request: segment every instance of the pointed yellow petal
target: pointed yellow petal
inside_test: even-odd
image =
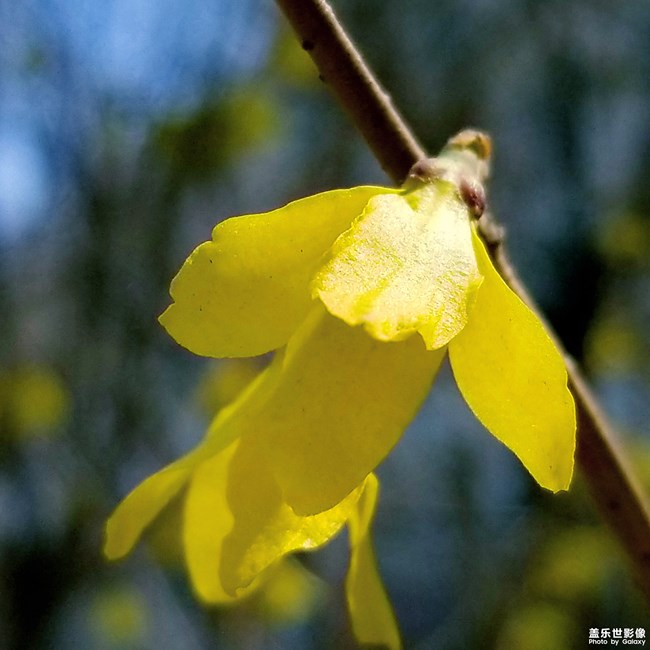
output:
[[[282,500],[282,493],[266,461],[266,450],[255,435],[240,439],[239,445],[230,465],[227,494],[228,504],[234,520],[234,526],[223,542],[220,573],[221,582],[226,592],[234,596],[240,596],[259,575],[285,555],[296,550],[312,550],[327,542],[338,532],[353,511],[361,489],[354,490],[340,503],[331,509],[313,516],[299,516]]]
[[[233,596],[224,591],[220,580],[221,553],[223,540],[233,527],[234,519],[226,499],[229,464],[240,441],[236,440],[225,450],[200,464],[193,473],[186,495],[183,528],[183,540],[187,566],[195,591],[202,600],[215,603],[224,603],[233,600]]]
[[[576,426],[574,401],[567,387],[567,373],[561,356],[539,321],[526,305],[509,289],[494,268],[479,237],[474,233],[474,242],[480,270],[485,279],[478,293],[470,319],[466,327],[449,345],[451,365],[458,385],[465,399],[478,418],[490,432],[516,454],[540,485],[554,491],[567,489],[572,476]]]
[[[357,504],[357,508],[348,521],[349,528],[351,555],[349,568],[345,583],[347,600],[353,631],[360,644],[378,646],[396,650],[402,647],[396,619],[380,578],[371,540],[370,525],[374,514],[378,493],[378,479],[371,473],[366,481],[363,494]]]
[[[191,465],[184,458],[175,462],[149,477],[139,485],[121,502],[107,522],[106,529],[104,552],[108,559],[115,560],[129,553],[145,529],[164,507],[178,492],[186,481],[191,470]]]
[[[363,324],[372,336],[383,341],[401,340],[416,331],[420,332],[428,349],[441,348],[464,327],[474,294],[481,281],[472,247],[468,210],[453,184],[440,180],[407,193],[380,195],[372,198],[363,214],[335,243],[329,260],[314,279],[313,290],[330,312],[351,325]]]
[[[362,211],[371,196],[393,190],[376,187],[359,187],[348,190],[330,191],[296,201],[271,212],[227,219],[215,227],[211,241],[201,244],[190,256],[172,282],[170,292],[174,302],[160,317],[160,321],[175,340],[196,354],[218,357],[258,355],[283,346],[294,329],[307,313],[311,301],[309,284],[322,256],[336,239]]]
[[[256,377],[240,394],[236,400],[221,410],[212,423],[203,441],[183,457],[148,478],[131,492],[120,504],[107,522],[106,533],[105,553],[109,559],[117,559],[130,551],[144,530],[187,481],[196,467],[202,462],[209,461],[227,448],[244,432],[253,430],[259,423],[258,412],[272,395],[282,369],[283,353],[279,352],[273,363]]]
[[[390,451],[416,413],[427,393],[444,355],[444,350],[427,351],[419,336],[400,342],[382,343],[371,337],[361,328],[352,328],[317,307],[289,342],[274,395],[258,413],[259,419],[254,431],[265,431],[260,439],[286,501],[298,514],[314,514],[330,508],[340,501],[372,471]]]

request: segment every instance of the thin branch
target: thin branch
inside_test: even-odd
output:
[[[332,10],[324,0],[276,0],[292,25],[305,50],[312,56],[324,80],[331,88],[357,128],[365,138],[387,174],[398,184],[402,182],[412,165],[426,156],[409,128],[391,103],[388,94],[383,90],[342,28]],[[564,355],[571,389],[576,403],[578,424],[576,460],[603,517],[610,525],[633,564],[640,587],[650,598],[650,514],[648,506],[618,441],[577,367],[548,325],[547,329]],[[508,258],[500,236],[490,238],[489,233],[500,233],[500,228],[492,222],[484,231],[496,266],[513,290],[539,314],[525,287],[518,278]]]
[[[425,158],[426,154],[392,103],[390,95],[383,90],[342,28],[328,4],[322,0],[276,0],[297,33],[302,46],[310,55],[318,67],[321,80],[330,86],[353,122],[357,126],[385,172],[399,185],[404,180],[414,160]]]

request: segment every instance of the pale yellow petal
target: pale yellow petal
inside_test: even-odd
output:
[[[182,458],[149,477],[134,489],[118,506],[106,524],[104,553],[108,559],[114,560],[128,554],[138,540],[144,530],[185,484],[192,467]]]
[[[397,650],[402,647],[397,622],[379,575],[371,538],[370,527],[375,510],[378,493],[378,481],[372,473],[366,481],[363,494],[357,504],[357,508],[348,521],[351,556],[345,584],[347,601],[353,630],[358,641],[362,644]]]
[[[334,244],[330,258],[315,278],[313,290],[331,313],[351,325],[362,324],[373,337],[383,341],[402,340],[418,330],[429,349],[437,349],[449,342],[465,325],[474,294],[481,281],[472,247],[469,214],[454,185],[440,180],[406,193],[381,195],[372,198],[363,214]]]
[[[427,351],[419,336],[400,342],[382,343],[371,337],[361,328],[352,328],[327,313],[321,308],[316,308],[290,341],[283,360],[283,366],[273,396],[259,412],[254,432],[265,433],[260,439],[287,502],[300,514],[314,514],[330,508],[340,501],[372,471],[390,451],[417,412],[428,391],[444,355],[444,350]]]
[[[236,440],[226,449],[200,464],[195,470],[190,480],[185,499],[183,530],[183,542],[187,566],[194,589],[202,600],[214,603],[225,603],[233,600],[233,596],[225,592],[221,584],[220,571],[223,540],[233,527],[234,519],[227,501],[227,486],[229,465],[240,441]]]
[[[361,488],[354,489],[347,497],[330,509],[313,516],[298,516],[283,500],[281,490],[268,466],[265,447],[259,444],[255,435],[241,439],[231,463],[228,478],[227,500],[234,522],[231,532],[224,539],[221,554],[220,577],[224,590],[235,597],[241,595],[253,581],[285,555],[298,550],[309,551],[321,546],[337,534],[355,508]]]
[[[562,357],[535,315],[510,289],[495,270],[478,236],[474,234],[474,242],[480,270],[485,279],[477,295],[476,302],[467,326],[449,345],[451,365],[460,390],[472,410],[489,431],[515,453],[540,485],[554,491],[567,489],[572,476],[576,426],[574,401],[567,387],[567,375]]]
[[[282,369],[283,353],[279,353],[272,364],[262,372],[242,391],[237,399],[219,412],[213,421],[203,441],[183,457],[148,478],[135,488],[118,506],[106,524],[106,535],[105,554],[111,559],[119,558],[130,551],[144,530],[163,508],[184,485],[199,464],[212,458],[221,453],[243,433],[253,430],[259,423],[258,413],[272,395]]]
[[[371,196],[393,190],[376,187],[358,187],[353,189],[331,191],[298,200],[271,212],[230,218],[218,224],[213,231],[212,241],[201,244],[190,256],[172,282],[170,292],[174,301],[160,317],[160,321],[176,341],[196,354],[217,357],[255,356],[283,346],[309,309],[311,300],[309,285],[322,256],[336,239],[362,211]]]
[[[310,315],[297,330],[286,349],[278,353],[271,364],[213,423],[204,443],[196,451],[202,458],[218,453],[238,437],[256,436],[262,446],[286,501],[300,514],[309,515],[327,510],[339,502],[364,479],[389,452],[413,417],[427,393],[443,357],[443,350],[427,351],[419,337],[397,343],[381,343],[369,336],[360,328],[351,328],[326,312],[317,304]]]

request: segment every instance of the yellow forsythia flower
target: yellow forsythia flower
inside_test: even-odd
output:
[[[451,139],[439,157],[415,169],[401,190],[370,186],[328,192],[296,201],[272,212],[228,219],[215,227],[211,241],[197,247],[170,286],[173,303],[159,319],[178,342],[195,353],[215,357],[253,356],[276,350],[273,362],[215,419],[204,441],[187,455],[146,480],[128,496],[108,522],[106,552],[112,559],[128,553],[145,527],[181,487],[186,486],[184,531],[185,553],[195,589],[206,600],[219,602],[238,597],[254,588],[260,574],[288,552],[319,547],[348,523],[352,553],[346,588],[354,630],[361,642],[400,647],[398,632],[376,570],[368,533],[378,486],[372,471],[390,451],[423,402],[447,349],[458,386],[472,410],[491,433],[512,450],[541,485],[554,491],[568,488],[572,474],[576,418],[563,360],[537,319],[496,273],[475,228],[480,211],[490,146],[486,135],[465,131]]]

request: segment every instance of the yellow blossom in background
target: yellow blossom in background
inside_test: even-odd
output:
[[[125,586],[111,588],[96,594],[90,603],[89,612],[90,625],[101,641],[113,647],[130,648],[142,647],[143,640],[146,636],[150,618],[147,604],[142,595],[134,589]]]
[[[520,606],[513,611],[507,621],[504,629],[500,633],[495,645],[496,650],[546,650],[550,648],[557,650],[568,650],[577,647],[576,639],[581,639],[582,630],[578,626],[575,619],[568,613],[550,603],[542,601],[538,603]]]
[[[219,360],[212,365],[201,379],[195,393],[197,404],[202,412],[212,416],[228,404],[236,399],[239,394],[260,372],[265,365],[257,359],[243,358]]]
[[[70,396],[58,375],[47,366],[26,364],[0,374],[0,420],[6,425],[2,428],[17,437],[24,438],[51,435],[66,417],[70,407]]]
[[[228,219],[215,227],[212,239],[195,249],[171,285],[172,303],[160,320],[176,341],[196,354],[217,357],[249,357],[276,350],[272,363],[216,418],[203,442],[187,455],[146,480],[125,499],[108,523],[106,553],[114,559],[128,552],[148,524],[175,494],[186,487],[183,531],[186,559],[195,589],[204,600],[216,602],[240,597],[255,587],[262,574],[287,553],[320,547],[347,524],[350,530],[351,558],[346,590],[353,630],[361,642],[396,648],[400,645],[396,624],[379,578],[368,532],[379,486],[372,472],[391,450],[418,410],[447,351],[458,386],[472,410],[491,433],[512,450],[541,485],[554,491],[567,488],[571,480],[575,439],[575,413],[563,361],[539,321],[497,274],[477,233],[475,217],[481,212],[490,141],[477,132],[463,132],[450,141],[439,157],[416,168],[401,190],[370,186],[327,192],[294,202],[272,212]]]
[[[263,586],[253,606],[258,613],[266,620],[274,624],[281,625],[301,621],[308,617],[322,600],[323,586],[322,581],[310,572],[299,562],[288,557],[279,563],[267,582]]]

